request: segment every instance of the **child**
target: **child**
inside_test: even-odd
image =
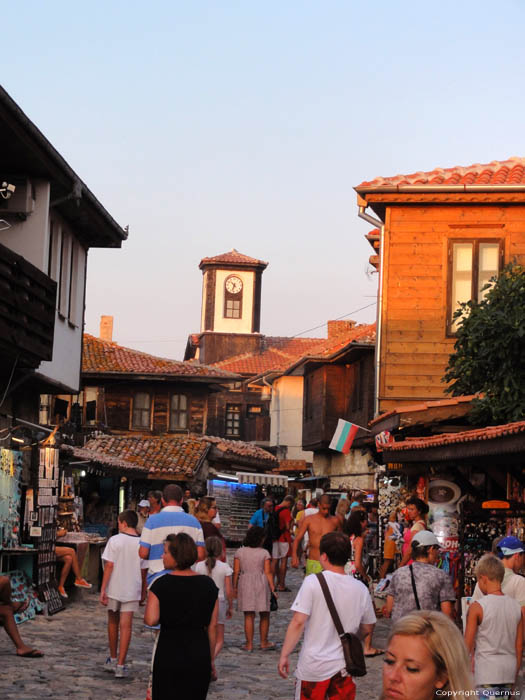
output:
[[[115,678],[125,678],[129,674],[125,662],[131,638],[133,613],[139,610],[139,604],[144,602],[146,595],[146,577],[148,562],[139,558],[139,546],[140,538],[135,529],[138,522],[137,513],[131,510],[125,510],[118,517],[118,525],[119,533],[109,539],[102,556],[105,563],[99,602],[108,607],[108,635],[110,655],[105,662],[105,670],[115,673]],[[120,632],[120,647],[117,653]]]
[[[501,588],[505,570],[501,561],[492,554],[485,554],[480,560],[476,568],[476,574],[479,587],[484,596],[470,605],[466,623],[465,641],[470,654],[474,654],[474,671],[475,683],[480,697],[509,697],[521,666],[523,639],[520,602],[502,593]]]
[[[209,536],[205,541],[207,556],[206,560],[197,563],[194,568],[196,573],[199,574],[210,576],[220,591],[218,596],[219,606],[219,612],[217,626],[216,644],[214,658],[216,659],[224,643],[224,627],[226,619],[231,619],[233,598],[232,578],[233,570],[228,564],[220,560],[223,552],[223,542],[218,536]],[[212,674],[212,680],[217,680],[217,675],[215,671]]]
[[[241,649],[248,652],[253,651],[254,624],[255,613],[259,611],[260,619],[260,648],[263,650],[275,648],[275,644],[268,641],[270,614],[270,592],[275,593],[270,564],[270,556],[267,550],[262,547],[267,533],[264,529],[254,525],[248,531],[242,547],[235,552],[233,580],[234,594],[238,599],[238,610],[244,612],[244,624],[246,643]]]

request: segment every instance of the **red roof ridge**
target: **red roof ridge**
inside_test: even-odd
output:
[[[422,449],[445,445],[483,440],[493,439],[507,435],[525,432],[525,420],[494,426],[490,426],[454,433],[444,433],[436,436],[407,438],[406,440],[394,443],[388,446],[387,450],[398,451],[417,449]]]
[[[488,186],[507,185],[525,185],[525,157],[514,156],[501,161],[495,160],[485,164],[476,163],[468,166],[456,166],[448,168],[439,167],[429,171],[420,171],[409,174],[400,174],[388,177],[377,177],[369,181],[363,181],[355,189],[375,188],[401,186],[472,185],[484,185]]]
[[[424,411],[433,408],[451,406],[466,402],[470,403],[474,398],[479,398],[482,394],[473,394],[471,395],[459,396],[434,400],[422,401],[411,403],[401,404],[390,410],[380,414],[370,421],[369,424],[371,426],[381,422],[386,418],[398,414],[412,412]]]

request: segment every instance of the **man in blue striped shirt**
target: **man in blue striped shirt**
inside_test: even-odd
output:
[[[169,534],[177,534],[183,532],[191,536],[197,545],[199,561],[204,559],[206,554],[203,532],[199,521],[193,516],[185,513],[181,505],[183,498],[182,490],[178,485],[170,484],[163,489],[162,503],[163,507],[160,512],[152,515],[148,518],[143,528],[141,536],[139,554],[142,559],[148,560],[149,566],[147,580],[149,586],[158,575],[164,571],[162,556],[164,552],[164,542]]]

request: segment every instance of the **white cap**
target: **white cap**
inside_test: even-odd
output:
[[[440,546],[439,542],[437,538],[434,533],[428,530],[423,530],[416,533],[412,538],[411,543],[415,542],[420,546]]]
[[[146,507],[150,507],[150,503],[148,500],[144,499],[143,499],[139,502],[138,506],[139,508]]]

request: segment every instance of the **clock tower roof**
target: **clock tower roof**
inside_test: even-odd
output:
[[[234,269],[243,268],[256,268],[263,270],[267,267],[268,263],[245,255],[233,248],[231,251],[212,257],[207,257],[202,259],[199,264],[199,268],[203,269],[209,266],[213,267],[230,268]]]

